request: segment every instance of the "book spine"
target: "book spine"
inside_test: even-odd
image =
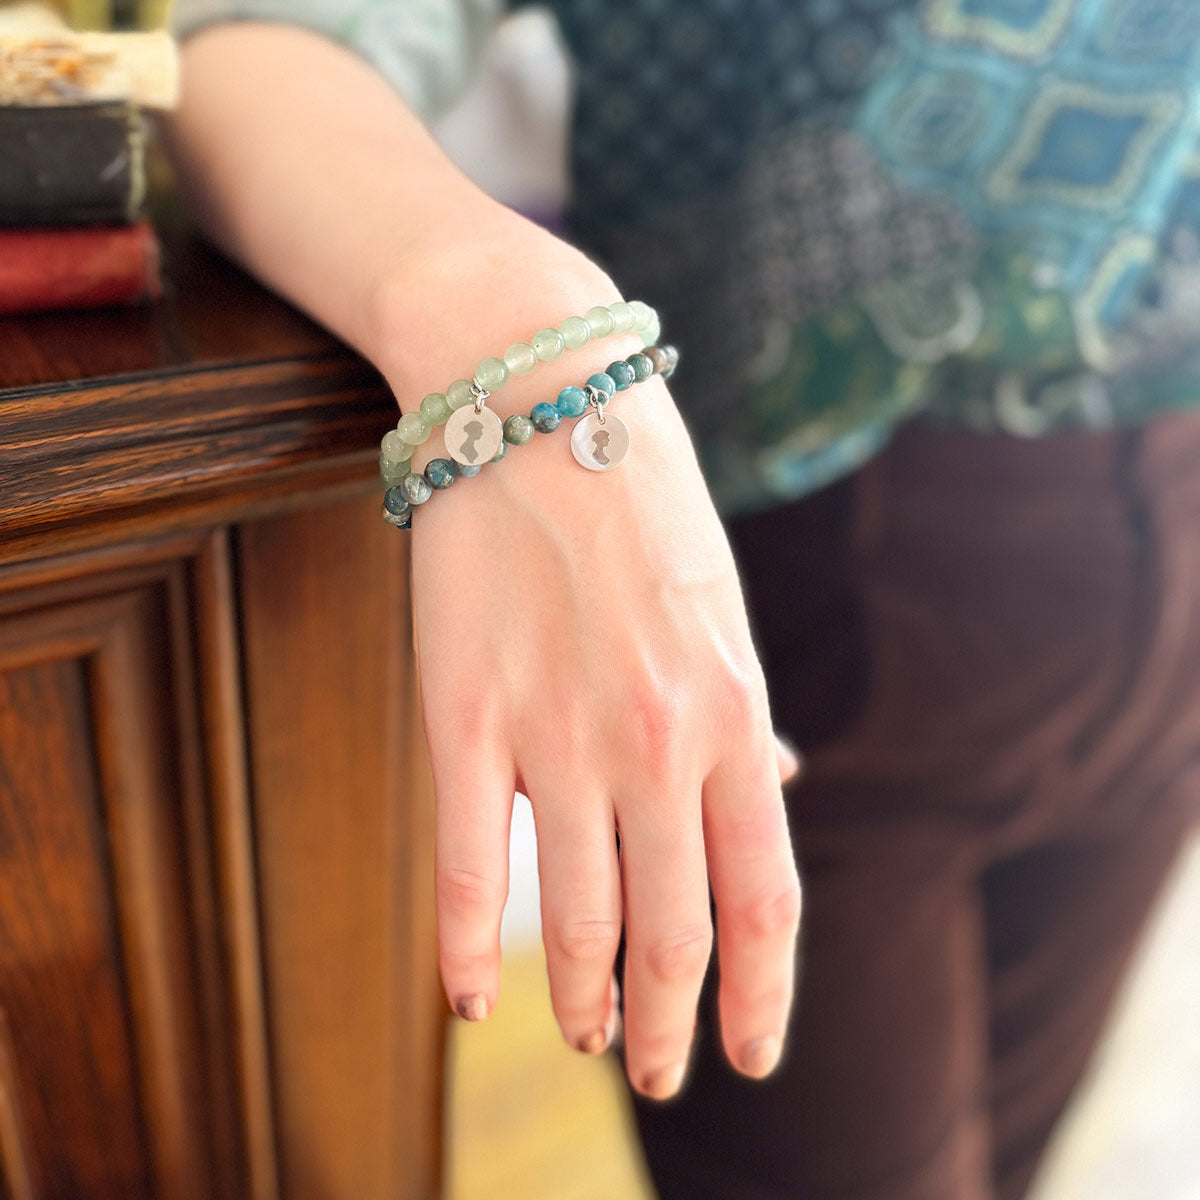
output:
[[[158,298],[162,293],[159,246],[151,225],[144,220],[132,225],[33,229],[0,229],[0,315],[73,308],[90,308],[132,304]]]
[[[145,196],[145,132],[137,108],[126,102],[56,107],[26,106],[0,106],[0,225],[66,224],[132,222],[140,215]]]

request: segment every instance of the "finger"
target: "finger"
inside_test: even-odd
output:
[[[582,784],[535,787],[531,796],[536,824],[543,935],[553,1011],[566,1041],[586,1053],[598,1054],[608,1048],[616,1029],[613,967],[620,940],[622,903],[613,811],[608,797]]]
[[[508,890],[509,835],[515,790],[513,765],[495,748],[477,744],[442,756],[431,742],[437,805],[436,857],[436,898],[440,971],[450,1005],[463,1019],[484,1020],[495,1007],[499,987],[501,918]]]
[[[629,816],[621,815],[621,864],[624,889],[626,937],[624,1031],[627,1069],[631,1084],[640,1094],[664,1100],[678,1091],[683,1081],[695,1025],[697,1002],[713,945],[698,786],[672,789],[680,797],[669,820],[662,820],[664,791],[629,804]]]
[[[723,1043],[730,1062],[743,1073],[758,1078],[770,1073],[780,1058],[794,989],[796,944],[800,917],[800,889],[786,821],[776,762],[766,737],[750,742],[748,752],[723,760],[704,783],[705,835],[708,865],[715,904],[720,975],[719,1006]]]
[[[787,785],[800,775],[803,765],[802,758],[791,742],[776,732],[775,739],[775,744],[777,764],[780,784]]]

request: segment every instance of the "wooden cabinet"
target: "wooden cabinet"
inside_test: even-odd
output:
[[[394,401],[370,368],[179,228],[167,230],[169,300],[149,309],[0,320],[0,1194],[12,1200],[405,1200],[437,1194],[443,1012],[434,952],[431,800],[415,703],[405,540],[378,518],[377,439],[395,419]]]

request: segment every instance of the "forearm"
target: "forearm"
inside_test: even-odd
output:
[[[372,68],[329,40],[300,29],[274,24],[226,24],[202,31],[184,44],[184,102],[169,127],[170,143],[185,186],[208,233],[235,258],[380,366],[399,392],[439,387],[449,380],[407,378],[414,345],[423,374],[441,367],[458,372],[475,348],[483,355],[583,307],[617,298],[605,276],[586,259],[481,192],[442,153],[419,120]],[[467,342],[448,355],[447,337],[456,330],[469,330]]]

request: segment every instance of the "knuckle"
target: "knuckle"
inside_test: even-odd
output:
[[[799,926],[802,906],[801,893],[798,881],[793,878],[783,887],[754,898],[735,908],[730,916],[737,935],[763,940],[774,939],[783,935],[793,936]]]
[[[648,944],[645,959],[650,975],[662,983],[671,984],[702,976],[707,966],[712,950],[712,927],[708,923],[680,930],[669,936],[660,938]]]
[[[626,715],[638,756],[648,769],[657,774],[665,774],[679,754],[683,714],[680,699],[667,688],[656,681],[638,689],[633,695]]]
[[[568,960],[579,963],[611,962],[618,948],[621,928],[620,923],[610,919],[595,919],[570,922],[555,930],[552,935],[554,947]]]
[[[456,867],[440,867],[437,873],[437,897],[439,908],[443,913],[466,918],[477,918],[494,914],[504,903],[503,887],[495,880],[466,868]]]
[[[762,719],[765,709],[765,687],[759,671],[731,664],[727,669],[721,684],[720,699],[723,722],[740,731],[749,730],[756,727]]]

